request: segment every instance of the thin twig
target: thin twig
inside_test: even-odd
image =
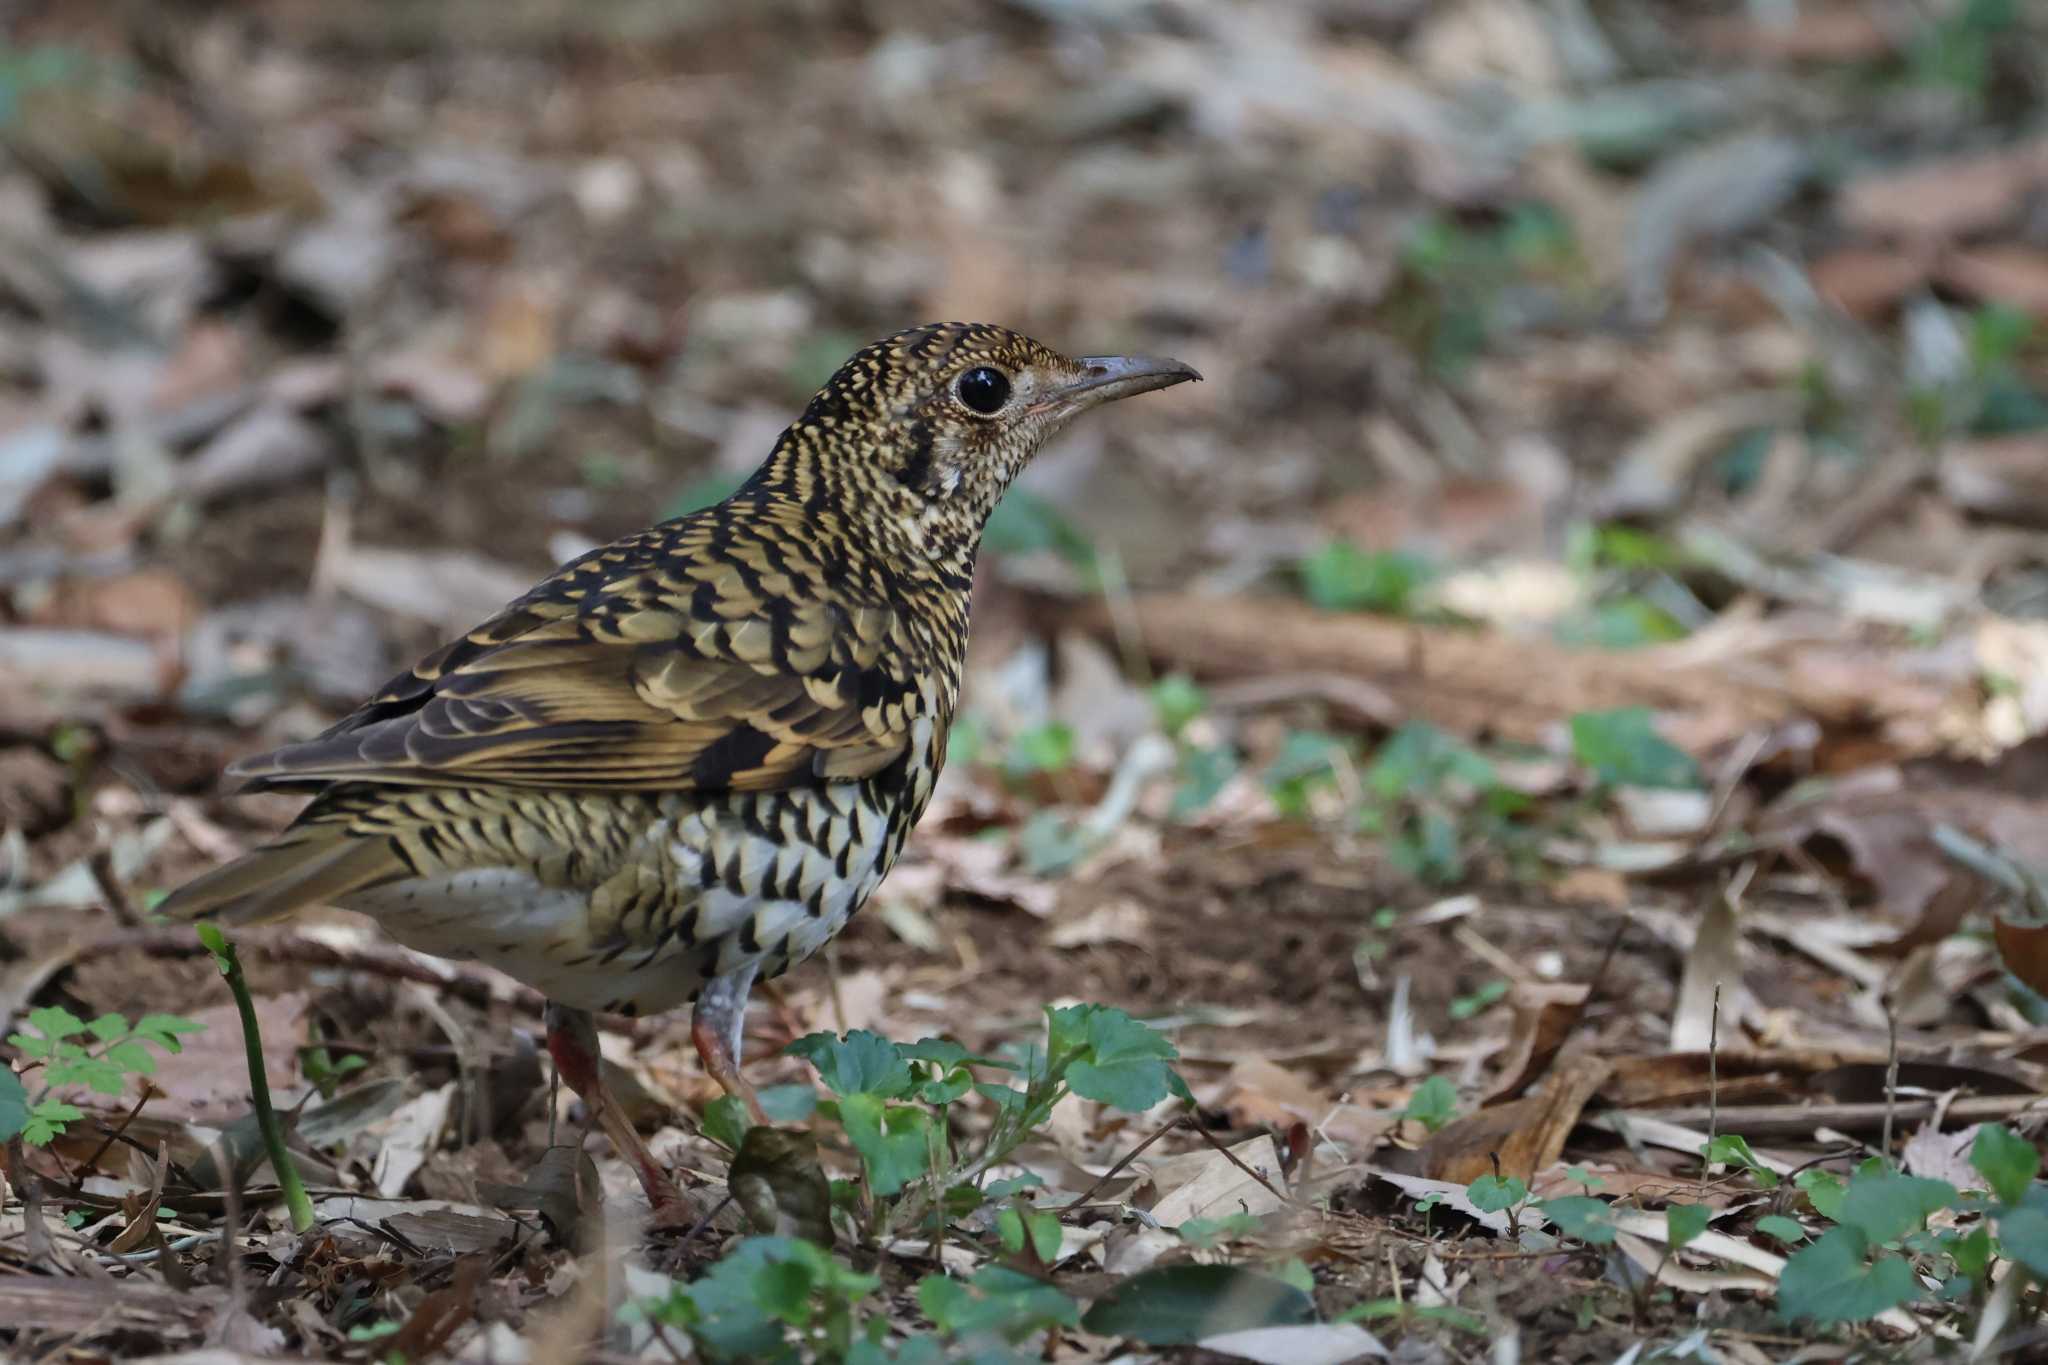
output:
[[[1053,1212],[1061,1216],[1074,1211],[1088,1203],[1094,1195],[1124,1170],[1126,1166],[1155,1142],[1187,1121],[1184,1117],[1176,1117],[1144,1140],[1122,1157],[1073,1202]]]
[[[1720,1010],[1721,983],[1717,981],[1714,988],[1710,1018],[1710,1033],[1709,1056],[1710,1080],[1708,1128],[1708,1153],[1711,1153],[1717,1135],[1719,1111],[1718,1100],[1718,1030]],[[1711,1159],[1709,1154],[1708,1160],[1702,1162],[1701,1176],[1703,1190]]]
[[[1884,1001],[1888,1027],[1888,1052],[1885,1085],[1885,1108],[1880,1151],[1888,1165],[1891,1159],[1899,1070],[1898,1023],[1895,1003],[1888,998]]]
[[[1300,1201],[1274,1187],[1267,1178],[1248,1165],[1232,1151],[1223,1145],[1197,1123],[1189,1123],[1189,1127],[1207,1144],[1257,1183],[1276,1199],[1289,1206],[1300,1206]]]

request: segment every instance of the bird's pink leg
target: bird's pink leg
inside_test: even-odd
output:
[[[563,1082],[585,1102],[596,1121],[612,1142],[617,1153],[631,1164],[647,1195],[658,1223],[687,1220],[694,1215],[680,1188],[656,1160],[603,1083],[600,1054],[594,1021],[589,1012],[549,1003],[545,1014],[547,1046]]]

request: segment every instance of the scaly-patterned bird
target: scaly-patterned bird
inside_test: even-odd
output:
[[[748,481],[724,502],[624,538],[572,561],[468,634],[430,655],[325,734],[230,767],[247,788],[309,791],[315,799],[277,840],[182,887],[160,909],[173,916],[246,925],[321,903],[365,912],[401,943],[437,956],[485,961],[546,995],[548,1044],[560,1074],[635,1168],[659,1218],[687,1217],[682,1197],[602,1085],[592,1010],[642,1015],[694,1001],[692,1037],[709,1074],[763,1117],[738,1064],[748,991],[815,953],[875,891],[925,807],[942,764],[962,677],[974,563],[986,520],[1005,489],[1047,439],[1088,408],[1200,377],[1180,361],[1143,357],[1068,357],[1000,326],[949,323],[915,327],[860,350],[828,381]]]

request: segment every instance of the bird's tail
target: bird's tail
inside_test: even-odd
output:
[[[390,838],[353,835],[343,825],[315,823],[289,831],[283,838],[198,877],[177,890],[156,907],[158,913],[182,920],[209,920],[228,925],[247,925],[280,918],[306,906],[335,902],[349,893],[408,875],[408,868]]]

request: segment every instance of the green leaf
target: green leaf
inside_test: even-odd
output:
[[[212,956],[219,971],[225,976],[231,971],[230,945],[224,933],[217,925],[210,922],[200,922],[194,925],[197,936]]]
[[[1969,1280],[1981,1283],[1987,1275],[1992,1257],[1993,1243],[1989,1227],[1981,1223],[1968,1233],[1955,1238],[1948,1249],[1958,1272]],[[2008,1249],[2008,1254],[2020,1259],[2017,1254]],[[2043,1246],[2041,1250],[2048,1250],[2048,1246]]]
[[[743,1102],[736,1096],[722,1095],[705,1107],[700,1125],[703,1135],[736,1153],[739,1149],[751,1122]]]
[[[1045,1182],[1042,1177],[1030,1172],[1025,1172],[1019,1175],[990,1181],[983,1192],[988,1199],[998,1199],[1007,1197],[1029,1189],[1043,1187]]]
[[[26,1022],[46,1038],[54,1042],[65,1039],[86,1031],[89,1025],[62,1007],[44,1007],[29,1011]]]
[[[1081,1323],[1078,1306],[1055,1286],[1003,1266],[985,1266],[966,1282],[935,1274],[921,1280],[916,1291],[920,1308],[936,1326],[961,1338],[993,1336],[1014,1342],[1050,1326],[1076,1327]]]
[[[1805,1194],[1817,1213],[1833,1221],[1839,1221],[1848,1186],[1840,1177],[1828,1172],[1810,1168],[1798,1173],[1794,1178],[1794,1185]]]
[[[31,1145],[38,1146],[45,1145],[66,1131],[69,1123],[81,1120],[84,1116],[83,1111],[65,1102],[45,1099],[32,1107],[22,1131],[22,1138]]]
[[[1455,1088],[1443,1077],[1433,1075],[1424,1080],[1416,1089],[1401,1112],[1401,1117],[1418,1121],[1431,1132],[1438,1131],[1455,1117],[1457,1112],[1457,1098]]]
[[[1970,1158],[1973,1168],[1985,1178],[1990,1189],[2001,1201],[2009,1205],[2018,1205],[2025,1196],[2040,1168],[2040,1153],[2034,1144],[2001,1125],[1985,1124],[1980,1127],[1972,1145]]]
[[[1795,1219],[1782,1215],[1767,1215],[1758,1219],[1756,1226],[1758,1231],[1778,1241],[1789,1245],[1805,1240],[1807,1235],[1806,1230]]]
[[[1208,806],[1240,768],[1238,752],[1230,744],[1218,744],[1213,746],[1184,748],[1179,757],[1177,784],[1168,811],[1169,817],[1178,821],[1194,815]]]
[[[113,1044],[104,1054],[107,1061],[129,1073],[151,1075],[155,1073],[157,1066],[156,1058],[142,1041],[130,1038]]]
[[[952,1069],[937,1079],[919,1083],[915,1091],[917,1099],[934,1106],[947,1105],[962,1097],[973,1087],[973,1076],[964,1066]]]
[[[756,1272],[752,1282],[756,1300],[762,1310],[794,1326],[801,1327],[809,1323],[814,1315],[811,1294],[815,1283],[811,1267],[800,1259],[773,1262]]]
[[[0,1064],[0,1144],[10,1141],[22,1133],[28,1121],[29,1108],[26,1090],[18,1076],[4,1064]]]
[[[1304,594],[1312,604],[1325,609],[1378,612],[1405,616],[1413,610],[1416,593],[1434,576],[1430,564],[1418,556],[1403,552],[1367,552],[1345,541],[1332,541],[1300,563],[1299,568]]]
[[[50,1057],[55,1047],[49,1040],[19,1032],[8,1035],[8,1042],[29,1059],[38,1060]]]
[[[206,1026],[185,1017],[167,1014],[150,1014],[138,1019],[133,1026],[133,1035],[147,1040],[172,1053],[181,1052],[182,1046],[177,1039],[182,1035],[203,1032]]]
[[[828,1088],[841,1097],[859,1093],[889,1098],[906,1096],[915,1080],[909,1065],[893,1042],[868,1030],[854,1030],[842,1039],[827,1033],[814,1033],[791,1042],[783,1051],[811,1062]]]
[[[1096,557],[1092,543],[1054,503],[1027,490],[1013,488],[996,506],[983,530],[982,549],[993,555],[1053,551],[1072,564],[1086,568]]]
[[[52,1086],[83,1085],[97,1093],[118,1098],[124,1091],[127,1073],[119,1065],[102,1058],[78,1057],[69,1060],[51,1063],[44,1074]]]
[[[1072,727],[1060,722],[1047,722],[1022,731],[1014,737],[1002,763],[1005,773],[1014,779],[1041,772],[1058,772],[1070,766],[1074,759],[1076,739]]]
[[[763,1110],[771,1120],[781,1123],[798,1123],[809,1119],[817,1109],[818,1099],[815,1089],[807,1084],[784,1084],[762,1088],[757,1095]]]
[[[1777,1174],[1761,1163],[1744,1137],[1738,1134],[1720,1134],[1702,1148],[1702,1157],[1707,1165],[1734,1165],[1745,1169],[1762,1188],[1774,1188],[1780,1182]]]
[[[1575,714],[1569,722],[1574,756],[1604,783],[1627,786],[1690,788],[1702,785],[1698,766],[1690,756],[1657,734],[1649,708],[1639,706]]]
[[[1998,1240],[2006,1255],[2037,1276],[2048,1277],[2048,1190],[2036,1187],[2030,1190],[2022,1203],[2001,1213],[1997,1221]]]
[[[1448,733],[1427,722],[1407,722],[1380,747],[1364,777],[1369,791],[1386,800],[1438,793],[1451,784],[1482,790],[1493,787],[1497,781],[1493,766],[1487,759]]]
[[[1565,1235],[1595,1245],[1612,1244],[1616,1236],[1609,1204],[1592,1196],[1565,1196],[1539,1202],[1535,1208]]]
[[[86,1026],[93,1036],[102,1042],[108,1042],[127,1037],[130,1031],[126,1018],[118,1013],[108,1012],[90,1021]]]
[[[1173,672],[1155,682],[1149,690],[1148,694],[1161,726],[1168,736],[1177,737],[1183,728],[1207,709],[1209,701],[1204,690],[1186,673]]]
[[[1050,1079],[1063,1080],[1075,1094],[1131,1112],[1140,1112],[1171,1096],[1191,1101],[1190,1092],[1168,1063],[1178,1058],[1177,1050],[1164,1034],[1117,1009],[1096,1005],[1080,1005],[1048,1010],[1049,1056],[1062,1062],[1060,1073]]]
[[[1124,1281],[1090,1308],[1080,1321],[1085,1330],[1099,1335],[1127,1338],[1153,1345],[1190,1345],[1212,1335],[1261,1327],[1304,1324],[1315,1320],[1314,1304],[1308,1293],[1271,1276],[1229,1265],[1179,1264],[1145,1271]]]
[[[1789,1257],[1779,1280],[1778,1311],[1790,1321],[1808,1319],[1817,1322],[1853,1322],[1866,1320],[1919,1294],[1920,1286],[1905,1258],[1882,1253],[1873,1261],[1865,1260],[1869,1242],[1862,1230],[1847,1224],[1837,1227]]]
[[[930,1164],[930,1119],[925,1110],[904,1106],[888,1106],[874,1094],[859,1091],[843,1096],[839,1104],[841,1125],[865,1164],[873,1192],[880,1197],[897,1194],[910,1182],[925,1174]]]
[[[1519,1178],[1488,1175],[1474,1180],[1467,1188],[1467,1196],[1470,1203],[1481,1212],[1499,1212],[1515,1207],[1528,1197],[1528,1188]]]
[[[1711,1212],[1705,1205],[1689,1204],[1670,1204],[1666,1210],[1667,1238],[1672,1250],[1682,1249],[1706,1231],[1710,1220]]]
[[[1840,1224],[1857,1228],[1873,1245],[1891,1242],[1924,1225],[1929,1214],[1954,1205],[1959,1197],[1954,1186],[1944,1181],[1887,1172],[1874,1175],[1859,1175],[1851,1181],[1839,1217]]]
[[[1060,876],[1082,861],[1097,846],[1097,840],[1091,836],[1081,822],[1057,810],[1043,809],[1033,813],[1016,835],[1016,847],[1025,871],[1035,877]]]

